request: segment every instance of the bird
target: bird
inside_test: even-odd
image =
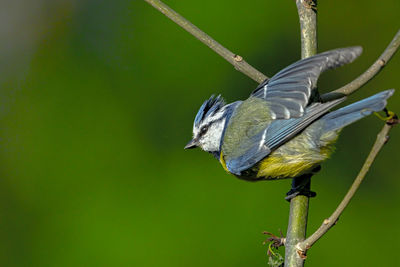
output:
[[[393,95],[394,89],[387,90],[341,108],[331,111],[336,106],[346,100],[346,95],[331,101],[323,102],[320,97],[316,88],[318,78],[322,72],[353,62],[362,52],[362,47],[356,46],[327,51],[295,62],[277,73],[273,77],[262,82],[250,95],[246,100],[226,104],[221,95],[211,97],[202,104],[195,117],[193,125],[193,138],[184,148],[189,149],[198,147],[207,152],[213,154],[227,172],[241,179],[249,181],[272,180],[294,178],[314,173],[323,161],[329,158],[334,150],[334,145],[341,131],[344,127],[357,121],[373,113],[386,110],[387,99]]]

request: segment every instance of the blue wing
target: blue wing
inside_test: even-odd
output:
[[[362,47],[349,47],[328,51],[296,62],[280,71],[270,79],[263,82],[253,91],[252,96],[264,99],[268,101],[274,119],[282,119],[297,118],[303,116],[305,109],[309,102],[312,91],[315,87],[320,74],[326,70],[335,68],[351,62],[359,56],[362,51]]]

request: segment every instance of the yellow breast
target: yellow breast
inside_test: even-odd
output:
[[[338,136],[334,131],[323,135],[319,141],[320,146],[314,146],[311,136],[306,132],[294,138],[273,152],[258,164],[257,178],[265,177],[267,179],[272,179],[293,178],[312,171],[316,167],[323,161],[327,159],[332,153],[334,149],[333,143],[334,144]]]
[[[265,177],[267,179],[278,179],[291,178],[296,177],[303,174],[317,166],[320,161],[310,160],[304,159],[299,155],[282,157],[278,155],[270,155],[258,164],[257,178]]]

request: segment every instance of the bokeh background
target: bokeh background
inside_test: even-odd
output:
[[[193,118],[202,102],[213,93],[220,93],[229,101],[246,98],[257,85],[198,41],[143,1],[65,0],[2,0],[0,14],[0,207],[0,266],[266,266],[267,259],[262,230],[277,233],[286,231],[289,204],[283,199],[290,186],[290,181],[247,183],[227,174],[211,156],[199,150],[184,151],[183,147],[190,138]],[[359,191],[334,228],[310,250],[306,266],[395,266],[393,255],[398,255],[400,232],[400,176],[398,171],[400,140],[400,129],[393,129],[389,143],[380,154]],[[167,0],[168,4],[217,40],[269,76],[300,58],[299,25],[294,1],[214,1],[179,1]],[[396,0],[378,1],[319,1],[319,51],[354,45],[363,45],[365,54],[353,64],[322,75],[319,85],[323,93],[345,84],[361,73],[379,56],[399,28],[400,1]],[[383,123],[374,115],[344,130],[332,159],[324,164],[321,172],[313,178],[312,187],[319,195],[311,201],[308,233],[314,231],[339,203],[361,166]],[[376,78],[349,99],[348,103],[388,88],[400,88],[400,53]],[[390,99],[389,108],[400,113],[400,91]]]

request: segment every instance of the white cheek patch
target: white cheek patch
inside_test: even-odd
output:
[[[200,146],[201,146],[203,150],[211,152],[214,151],[219,151],[220,147],[221,137],[222,139],[222,134],[225,124],[225,118],[221,120],[220,120],[215,123],[211,124],[211,125],[206,133],[200,140]]]

